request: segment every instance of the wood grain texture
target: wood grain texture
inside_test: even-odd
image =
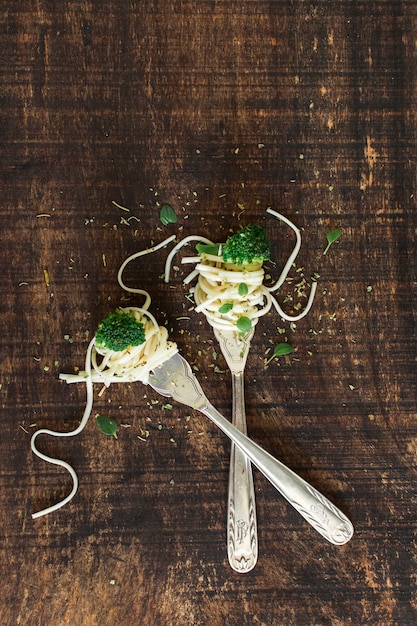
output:
[[[1,450],[0,622],[6,626],[183,626],[273,626],[409,625],[416,624],[416,467],[417,463],[416,384],[416,55],[417,1],[384,0],[341,1],[264,0],[115,0],[63,2],[21,0],[0,9],[1,263],[0,333],[2,364],[0,372]],[[116,281],[117,269],[127,256],[172,233],[222,237],[232,228],[255,221],[264,224],[273,239],[274,276],[293,245],[292,234],[264,211],[269,206],[284,213],[303,230],[303,246],[290,284],[279,294],[297,301],[297,277],[321,274],[314,310],[292,329],[273,312],[259,321],[247,367],[247,420],[251,437],[322,491],[352,519],[357,533],[349,544],[335,549],[316,534],[259,473],[255,472],[260,548],[259,562],[252,572],[239,576],[228,567],[226,545],[226,503],[229,443],[205,418],[180,406],[163,410],[164,401],[142,385],[113,386],[95,401],[93,414],[105,411],[121,424],[118,439],[104,437],[91,420],[79,438],[63,441],[43,437],[41,449],[70,461],[79,475],[80,489],[71,503],[55,514],[33,521],[30,514],[62,498],[70,488],[69,476],[32,456],[29,439],[36,426],[68,431],[80,423],[86,391],[59,383],[58,374],[82,365],[89,338],[108,308],[127,302]],[[198,370],[199,379],[217,408],[230,416],[231,382],[208,325],[189,308],[179,270],[167,286],[162,280],[164,252],[128,268],[127,279],[152,292],[154,312]],[[294,354],[264,367],[264,350],[284,337],[294,346]],[[161,226],[158,207],[168,201],[180,216],[177,225]],[[343,236],[323,258],[326,231],[341,227]]]

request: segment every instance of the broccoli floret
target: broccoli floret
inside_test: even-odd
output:
[[[228,238],[222,249],[223,260],[227,263],[232,263],[237,266],[248,265],[255,263],[261,263],[270,258],[270,242],[263,228],[257,225],[250,225],[241,228],[238,232]]]
[[[270,258],[270,242],[263,228],[257,225],[251,225],[241,228],[238,232],[228,238],[225,244],[197,244],[196,249],[200,255],[207,254],[221,256],[224,262],[240,266],[255,264],[262,264],[262,262]]]
[[[95,342],[97,347],[103,349],[109,349],[117,352],[122,351],[131,346],[137,346],[145,342],[145,334],[144,325],[128,312],[117,309],[106,316],[99,324],[95,336]]]

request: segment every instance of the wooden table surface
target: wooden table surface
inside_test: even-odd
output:
[[[1,6],[1,305],[0,328],[1,476],[1,624],[8,626],[129,626],[410,625],[416,623],[416,466],[417,462],[416,383],[416,48],[417,2],[412,0],[273,0],[112,0],[63,2],[22,0]],[[245,373],[249,436],[323,492],[350,517],[355,527],[354,539],[340,548],[327,543],[255,469],[260,556],[254,571],[240,575],[229,568],[226,549],[226,503],[230,442],[203,415],[179,405],[164,409],[165,401],[140,383],[113,385],[101,396],[96,385],[93,416],[80,436],[71,439],[39,438],[40,449],[72,463],[81,482],[75,498],[61,510],[33,521],[32,513],[63,498],[71,488],[70,474],[33,456],[29,442],[37,427],[69,432],[79,424],[85,404],[85,386],[66,386],[57,376],[83,365],[87,345],[100,319],[116,305],[143,303],[138,296],[127,296],[116,283],[117,271],[124,258],[170,235],[200,234],[220,240],[241,225],[260,222],[271,236],[274,262],[268,270],[277,275],[294,243],[292,232],[265,212],[268,206],[283,213],[302,229],[303,245],[288,281],[277,296],[289,312],[304,298],[295,285],[317,272],[320,276],[316,300],[309,315],[292,326],[272,311],[258,323]],[[231,380],[205,318],[194,312],[181,281],[185,270],[176,270],[168,286],[162,279],[166,250],[129,267],[126,280],[151,292],[153,312],[195,367],[210,400],[230,418]],[[265,367],[265,350],[287,338],[295,352]],[[104,413],[119,422],[119,438],[105,436],[95,425],[95,414]],[[161,225],[158,210],[168,202],[178,214],[177,224]],[[341,228],[342,236],[323,257],[327,231]]]

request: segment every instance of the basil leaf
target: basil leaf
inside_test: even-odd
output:
[[[200,243],[196,245],[196,249],[200,256],[204,254],[209,254],[217,256],[220,256],[222,244],[204,244]]]
[[[245,333],[249,332],[252,328],[252,324],[251,319],[245,316],[240,316],[237,321],[236,324],[238,329],[241,333]]]
[[[165,204],[161,207],[160,214],[160,220],[164,225],[168,225],[169,223],[173,223],[177,222],[177,216],[174,210],[170,205],[166,204]]]
[[[293,349],[291,345],[287,343],[280,343],[274,347],[273,354],[275,356],[279,356],[286,355],[292,353]]]
[[[102,415],[96,415],[96,422],[98,427],[104,434],[113,436],[117,439],[117,433],[118,427],[116,422],[112,419],[106,416]]]
[[[265,361],[265,365],[268,365],[274,358],[292,353],[293,349],[291,345],[287,343],[280,343],[275,346],[272,355]]]
[[[323,255],[327,254],[328,251],[333,242],[337,240],[340,236],[342,231],[340,230],[342,229],[334,229],[336,230],[329,231],[326,235],[326,236],[328,243],[323,253]]]
[[[248,285],[245,283],[240,283],[238,289],[238,294],[242,297],[246,296],[248,293]]]
[[[225,303],[219,307],[218,312],[221,314],[226,314],[232,310],[233,308],[233,304],[232,302],[229,302]]]

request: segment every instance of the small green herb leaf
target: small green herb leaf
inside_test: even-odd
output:
[[[170,205],[166,204],[165,204],[161,207],[160,214],[160,220],[164,225],[168,225],[169,223],[173,223],[177,222],[177,216],[174,210]]]
[[[229,302],[225,303],[219,307],[218,312],[221,314],[226,314],[232,310],[233,308],[233,304],[232,302]]]
[[[112,419],[106,416],[102,415],[96,415],[96,422],[98,427],[104,434],[113,436],[117,439],[117,433],[118,427],[116,422]]]
[[[245,333],[249,332],[252,328],[252,324],[251,319],[245,316],[240,316],[237,320],[236,324],[238,329],[241,333]]]
[[[247,284],[242,282],[242,283],[239,284],[238,289],[238,294],[242,297],[246,296],[248,293],[248,286]]]
[[[206,244],[200,243],[196,245],[196,249],[200,256],[204,254],[209,254],[217,256],[221,256],[221,248],[222,244]]]
[[[274,356],[280,356],[287,355],[291,353],[292,353],[293,349],[291,345],[287,343],[281,343],[277,345],[276,345],[273,352]]]
[[[323,253],[323,255],[327,254],[328,251],[333,242],[334,242],[340,237],[341,233],[341,229],[336,229],[327,233],[326,236],[328,243]]]
[[[274,358],[292,353],[293,349],[291,345],[287,343],[280,343],[275,346],[272,354],[267,360],[265,363],[266,365],[270,363]]]

